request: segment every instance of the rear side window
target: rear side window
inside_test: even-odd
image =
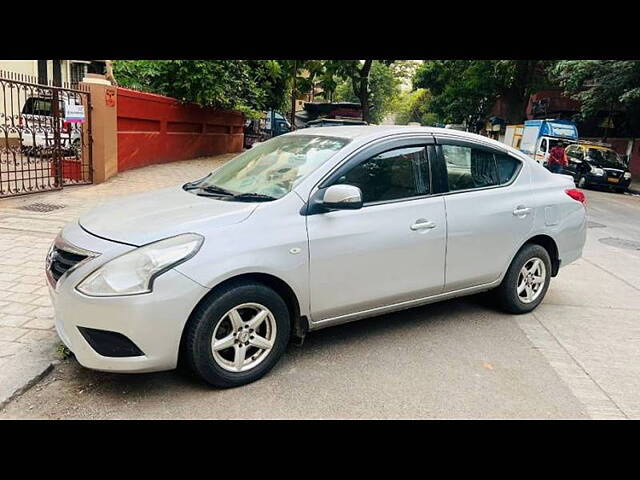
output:
[[[357,165],[339,178],[335,183],[354,185],[361,189],[364,203],[378,202],[408,198],[430,194],[430,184],[427,152],[424,146],[393,149],[375,156]]]
[[[513,179],[517,173],[521,162],[506,154],[494,154],[497,166],[499,184],[501,185],[509,183]]]
[[[443,145],[442,148],[446,166],[449,186],[449,191],[456,191],[474,189],[507,184],[514,178],[520,168],[520,162],[507,154],[495,153],[486,150],[463,146],[449,145]]]
[[[445,161],[449,186],[449,191],[455,191],[494,186],[499,184],[498,174],[493,153],[483,150],[464,146],[448,145],[443,145],[442,149]]]

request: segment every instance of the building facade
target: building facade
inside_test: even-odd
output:
[[[26,75],[37,80],[37,83],[59,86],[74,87],[81,81],[87,73],[95,73],[104,74],[106,69],[106,60],[0,60],[0,71],[4,71],[22,75]]]

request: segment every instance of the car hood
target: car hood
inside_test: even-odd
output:
[[[188,192],[179,187],[173,187],[162,190],[127,196],[103,204],[83,215],[79,219],[80,226],[91,234],[110,240],[137,246],[178,234],[192,232],[205,234],[213,228],[225,226],[241,222],[249,217],[259,204],[219,200],[214,198],[199,196]]]
[[[608,162],[596,161],[589,160],[588,163],[594,167],[599,168],[605,169],[606,170],[610,170],[625,171],[626,167],[623,165],[619,165]]]

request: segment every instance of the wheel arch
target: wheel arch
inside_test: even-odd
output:
[[[309,329],[309,324],[306,316],[301,316],[300,304],[296,294],[289,284],[277,276],[270,274],[258,272],[237,274],[222,281],[208,291],[193,308],[183,328],[180,344],[180,356],[182,356],[185,332],[193,314],[202,303],[211,296],[215,295],[221,288],[233,283],[254,282],[263,284],[271,288],[282,297],[286,304],[289,311],[291,324],[291,335],[295,340],[301,344]]]
[[[555,241],[551,236],[544,234],[539,234],[530,238],[525,242],[523,243],[518,252],[527,244],[536,244],[541,246],[547,250],[551,259],[552,269],[551,277],[557,276],[559,269],[560,265],[559,252],[558,247]]]

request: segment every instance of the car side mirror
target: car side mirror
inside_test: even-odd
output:
[[[332,185],[325,190],[322,200],[322,205],[327,208],[341,210],[361,209],[363,205],[361,189],[353,185],[341,184],[339,185]]]

